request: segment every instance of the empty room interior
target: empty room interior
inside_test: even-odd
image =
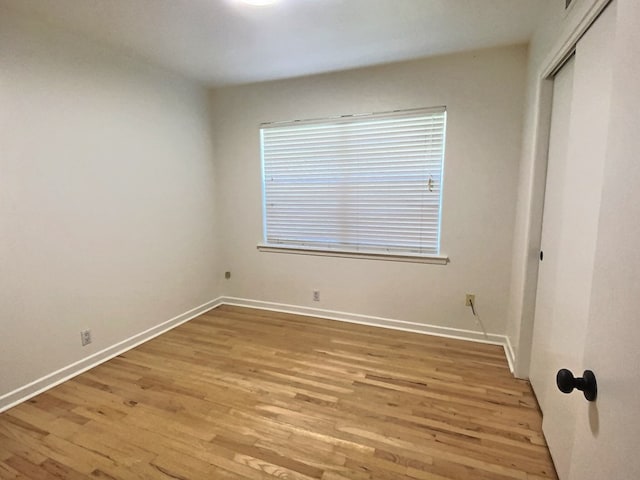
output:
[[[640,1],[627,0],[0,0],[0,479],[99,479],[490,480],[640,480],[640,249]]]

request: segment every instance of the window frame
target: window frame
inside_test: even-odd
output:
[[[362,114],[346,115],[308,120],[300,120],[264,123],[260,124],[260,142],[262,205],[262,241],[257,246],[258,250],[263,252],[297,254],[393,261],[446,265],[449,261],[449,256],[442,254],[441,244],[444,168],[446,145],[447,117],[447,110],[445,106]],[[266,129],[294,126],[331,124],[336,125],[341,123],[354,125],[359,120],[400,117],[416,118],[430,114],[443,114],[441,158],[439,166],[439,193],[438,200],[436,253],[429,253],[392,250],[387,252],[381,248],[373,249],[359,248],[355,249],[326,247],[322,246],[278,243],[267,243],[268,226],[267,221],[268,210],[267,201],[267,189],[265,171],[265,144],[264,133]]]

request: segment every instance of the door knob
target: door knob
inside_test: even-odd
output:
[[[597,383],[594,373],[590,370],[585,370],[583,373],[583,377],[575,378],[572,372],[566,369],[562,369],[557,372],[556,381],[557,385],[560,391],[567,394],[572,392],[575,388],[583,392],[585,397],[589,401],[595,401],[597,394]]]

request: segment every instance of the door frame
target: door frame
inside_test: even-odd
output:
[[[538,277],[538,254],[541,244],[543,210],[546,180],[553,90],[553,76],[572,55],[579,40],[612,0],[585,0],[582,4],[575,0],[566,12],[563,28],[555,45],[542,63],[536,75],[532,134],[533,139],[531,153],[531,172],[527,180],[529,200],[525,214],[524,241],[521,251],[517,253],[523,261],[523,272],[520,285],[521,299],[516,306],[520,326],[517,338],[517,356],[508,340],[507,351],[514,375],[519,378],[528,378],[533,334]]]

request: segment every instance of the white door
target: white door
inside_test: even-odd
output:
[[[606,133],[607,145],[592,289],[590,297],[590,309],[583,362],[576,367],[593,369],[598,381],[598,399],[594,403],[581,402],[576,413],[575,436],[569,480],[640,480],[640,2],[636,0],[617,0],[615,45],[612,57],[613,69],[613,81],[609,112],[609,127]]]
[[[575,408],[566,401],[560,402],[553,381],[552,373],[568,365],[576,364],[573,359],[583,356],[583,339],[572,334],[584,332],[586,325],[586,313],[582,318],[576,315],[567,316],[566,309],[579,309],[580,302],[567,303],[565,293],[571,289],[571,282],[567,274],[572,273],[565,263],[572,267],[574,262],[565,255],[571,240],[571,230],[564,231],[565,219],[577,216],[575,212],[567,212],[563,204],[564,185],[570,185],[569,180],[572,176],[568,156],[568,144],[575,62],[572,58],[554,78],[553,100],[542,237],[541,246],[545,256],[540,264],[530,374],[530,379],[543,413],[543,429],[561,479],[566,478],[571,456],[571,446],[573,439],[573,429],[567,429],[566,424],[573,425]],[[589,286],[582,285],[580,290],[585,293]]]
[[[555,386],[555,375],[560,368],[569,368],[578,376],[582,375],[584,349],[587,333],[594,268],[607,140],[608,117],[612,77],[612,56],[616,22],[615,5],[610,5],[579,42],[573,59],[566,63],[555,78],[541,248],[545,256],[540,264],[531,363],[530,379],[543,413],[543,428],[560,480],[569,480],[578,410],[585,400],[579,393],[564,396]]]

